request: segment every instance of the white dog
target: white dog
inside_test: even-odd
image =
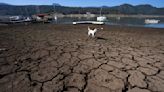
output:
[[[88,36],[92,35],[92,37],[94,37],[96,32],[97,32],[97,28],[93,29],[93,30],[88,27]]]
[[[95,37],[95,33],[99,30],[96,28],[92,29],[91,30],[89,26],[88,29],[88,36],[92,35],[92,37]],[[101,29],[103,29],[102,27]]]

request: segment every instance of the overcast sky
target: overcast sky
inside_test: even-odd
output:
[[[87,6],[104,6],[102,5],[109,6],[114,6],[126,3],[129,4],[135,5],[144,4],[150,4],[157,7],[164,7],[164,0],[0,0],[1,3],[7,3],[15,5],[52,5],[52,3],[58,3],[65,6],[84,6],[82,7]]]

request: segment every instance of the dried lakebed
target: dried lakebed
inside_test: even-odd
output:
[[[44,25],[37,25],[17,26],[1,27],[0,30],[0,89],[1,92],[164,92],[164,31],[161,29],[139,28],[132,28],[113,26],[100,26],[105,29],[102,31],[98,31],[95,38],[87,38],[87,25],[78,25],[74,26],[70,25],[52,25],[46,24]]]

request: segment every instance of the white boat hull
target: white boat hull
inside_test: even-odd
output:
[[[155,24],[159,23],[160,20],[150,19],[146,19],[145,22],[147,24]]]
[[[108,19],[104,16],[99,16],[98,18],[97,16],[97,21],[106,21]]]
[[[93,24],[100,25],[104,24],[104,22],[94,21],[76,21],[78,22],[73,22],[74,25],[79,24]]]

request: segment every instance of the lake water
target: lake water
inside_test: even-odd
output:
[[[128,17],[122,18],[118,19],[120,18],[110,17],[110,18],[106,18],[108,19],[105,23],[105,24],[110,25],[116,25],[131,26],[145,27],[156,28],[164,28],[164,18],[147,18],[148,19],[157,19],[161,21],[157,24],[146,24],[144,23],[146,18],[126,18]],[[95,18],[69,18],[71,17],[67,18],[69,17],[66,17],[62,18],[58,18],[58,19],[57,23],[62,24],[70,24],[75,21],[86,21],[84,20],[89,21],[94,21],[96,20],[96,16]]]

